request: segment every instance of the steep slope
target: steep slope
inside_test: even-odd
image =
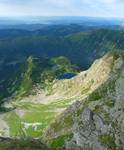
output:
[[[66,109],[63,113],[59,115],[56,119],[43,134],[43,141],[53,149],[58,149],[77,150],[81,149],[90,150],[88,149],[97,150],[109,150],[124,149],[124,121],[123,123],[124,117],[123,111],[124,109],[123,103],[124,91],[123,93],[124,87],[124,81],[123,76],[124,70],[123,65],[124,67],[124,58],[122,54],[116,53],[110,53],[104,57],[96,63],[98,68],[97,67],[97,71],[94,67],[89,70],[92,70],[92,74],[90,74],[89,79],[95,77],[94,82],[101,83],[97,85],[99,86],[94,86],[93,85],[94,89],[86,98],[76,99],[76,102]],[[102,68],[109,68],[107,70]],[[82,88],[77,89],[80,91]],[[104,63],[98,63],[102,61]],[[86,81],[87,83],[88,77]]]
[[[91,93],[94,90],[98,88],[100,85],[106,81],[111,71],[112,61],[113,61],[113,57],[110,57],[106,56],[99,60],[96,60],[90,68],[86,71],[84,71],[80,73],[76,76],[69,80],[60,80],[54,81],[54,83],[52,89],[53,93],[59,93],[57,94],[63,97],[68,98],[74,97],[81,96]],[[101,73],[102,71],[102,75],[100,75]]]

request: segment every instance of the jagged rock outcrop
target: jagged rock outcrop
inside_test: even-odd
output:
[[[117,53],[110,53],[104,57],[101,61],[110,62],[109,66],[111,70],[108,75],[106,79],[102,84],[98,87],[87,97],[81,101],[75,103],[62,113],[57,119],[47,130],[43,135],[43,139],[48,145],[54,149],[58,149],[63,146],[63,149],[70,150],[124,150],[124,59],[123,54]],[[100,77],[106,72],[99,72],[99,76],[96,77],[96,81],[102,78]],[[109,61],[111,57],[112,61]],[[98,66],[102,68],[104,66]],[[103,65],[108,65],[107,63]],[[58,145],[55,143],[58,142]]]
[[[124,148],[124,121],[123,123],[124,117],[124,79],[123,75],[124,69],[124,61],[122,56],[121,55],[114,63],[113,72],[115,73],[111,76],[116,76],[115,81],[113,92],[113,96],[111,100],[112,102],[113,100],[113,106],[109,106],[106,104],[101,102],[102,105],[100,105],[100,101],[101,99],[98,99],[98,104],[94,107],[91,103],[93,102],[89,102],[88,107],[83,110],[78,119],[78,122],[77,119],[73,127],[73,132],[74,136],[73,137],[70,141],[66,143],[66,149],[72,149],[71,145],[72,145],[73,142],[73,147],[74,149],[78,149],[80,148],[84,149],[103,150],[123,150]],[[105,102],[107,100],[109,104],[109,101],[110,93],[107,94],[109,95],[105,95],[102,99],[104,100],[101,101]],[[99,111],[94,109],[99,109]]]
[[[124,78],[123,74],[124,70],[124,61],[122,57],[121,55],[114,63],[114,67],[113,68],[114,74],[112,75],[117,77],[115,81],[114,91],[113,96],[111,100],[113,101],[113,106],[109,106],[103,102],[107,100],[109,104],[109,99],[110,93],[107,94],[109,95],[105,95],[102,99],[101,105],[100,106],[100,101],[101,99],[98,99],[98,104],[93,106],[92,102],[89,102],[88,107],[84,109],[74,123],[73,128],[73,137],[70,141],[66,143],[66,149],[68,150],[72,150],[72,149],[76,150],[81,149],[90,150],[88,149],[97,150],[123,150],[124,148],[124,104]],[[94,109],[99,109],[99,111]],[[72,146],[73,143],[73,148]]]

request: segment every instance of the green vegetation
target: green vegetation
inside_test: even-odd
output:
[[[9,125],[10,135],[14,137],[17,136],[23,136],[23,132],[21,122],[21,120],[18,115],[15,115],[17,114],[13,112],[9,112],[6,117],[5,119]]]
[[[103,85],[99,86],[101,87],[97,89],[89,95],[89,101],[95,101],[100,100],[106,96],[107,98],[105,102],[106,104],[107,105],[111,107],[115,106],[114,105],[114,102],[110,96],[109,95],[110,92],[111,94],[115,92],[115,83],[116,79],[109,80],[108,78],[108,82],[107,80]]]
[[[72,115],[68,114],[66,114],[66,115],[63,119],[63,121],[59,122],[57,122],[51,123],[51,128],[54,129],[55,132],[60,132],[61,130],[65,130],[65,135],[68,131],[66,130],[69,129],[72,127],[73,123]],[[58,117],[59,117],[59,116],[58,115]]]
[[[31,112],[27,113],[22,117],[22,121],[24,122],[38,124],[36,123],[41,123],[39,127],[41,128],[37,130],[39,131],[36,131],[36,134],[37,133],[36,137],[43,135],[42,134],[43,129],[45,129],[53,119],[53,117],[54,119],[56,114],[55,113],[51,111],[52,112],[47,111],[49,112],[45,111],[47,112],[41,110],[40,112],[39,110],[39,112],[35,110],[35,112]],[[30,133],[31,129],[27,132],[28,136],[29,134],[31,137],[33,132],[35,132],[32,127],[32,131],[32,132],[31,131]]]
[[[26,139],[28,138],[24,139],[23,138],[17,139],[2,138],[0,140],[0,149],[3,150],[9,150],[7,149],[16,150],[50,150],[43,144],[42,144],[40,140],[32,139]]]
[[[61,56],[59,57],[53,58],[51,59],[52,63],[56,65],[57,66],[55,66],[59,73],[61,74],[61,72],[77,73],[77,66],[76,65],[72,65],[72,64],[69,59],[63,56]]]
[[[50,106],[54,108],[67,108],[67,106],[68,106],[76,99],[72,98],[67,98],[69,99],[62,99],[58,100],[55,102],[50,103]]]
[[[113,99],[108,97],[105,102],[106,105],[110,107],[114,107],[115,102],[113,101],[115,100],[111,100]]]
[[[18,104],[18,109],[21,109],[23,113],[24,112],[23,116],[18,116],[14,111],[10,112],[7,114],[5,119],[10,128],[10,135],[13,136],[19,136],[26,137],[24,136],[35,137],[41,137],[43,131],[49,124],[57,114],[58,113],[54,112],[56,110],[50,106],[47,107],[47,105],[40,105],[28,103],[22,103]]]
[[[31,57],[30,56],[27,60],[27,69],[25,73],[21,84],[20,87],[19,95],[21,96],[27,94],[28,94],[32,87],[32,83],[31,76],[33,68],[33,58]]]
[[[102,111],[102,106],[96,105],[93,111],[97,114],[100,114],[103,110]]]
[[[102,106],[96,105],[94,110],[92,111],[94,112],[98,115],[104,116],[102,117],[105,119],[103,119],[106,124],[108,124],[112,121],[111,120],[109,113],[108,113],[104,110],[103,110]]]
[[[50,143],[50,146],[52,149],[56,149],[60,147],[64,147],[63,146],[65,142],[65,140],[68,140],[72,138],[73,134],[69,134],[71,135],[66,135],[60,136],[55,139]]]
[[[17,113],[14,111],[12,111],[8,112],[5,119],[10,128],[10,136],[33,137],[41,137],[43,132],[56,117],[59,114],[58,109],[65,108],[70,105],[69,103],[74,100],[72,99],[64,99],[53,102],[49,104],[36,104],[28,102],[22,102],[18,101],[13,102],[13,106],[16,108],[18,113],[18,110],[21,110],[22,114],[21,116]],[[64,127],[68,127],[67,128],[72,125],[73,121],[70,115],[64,119],[64,122],[66,123],[59,125],[55,126],[56,130]]]
[[[100,92],[101,91],[96,91],[98,90],[94,91],[91,95],[90,93],[89,99],[90,101],[94,101],[99,100],[103,97],[102,96]]]
[[[0,112],[3,113],[9,112],[13,110],[13,108],[9,108],[3,107],[1,105],[0,110]]]
[[[116,146],[114,137],[110,136],[112,135],[104,134],[106,135],[100,135],[99,137],[99,141],[106,146],[108,146],[106,147],[110,150],[116,150]]]

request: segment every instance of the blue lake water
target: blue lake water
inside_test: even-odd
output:
[[[74,73],[66,73],[62,75],[57,77],[57,79],[61,80],[64,79],[70,79],[75,76],[77,75]]]

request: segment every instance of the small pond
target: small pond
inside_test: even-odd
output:
[[[65,73],[61,75],[56,78],[60,80],[66,79],[70,79],[75,76],[77,75],[74,73]]]

